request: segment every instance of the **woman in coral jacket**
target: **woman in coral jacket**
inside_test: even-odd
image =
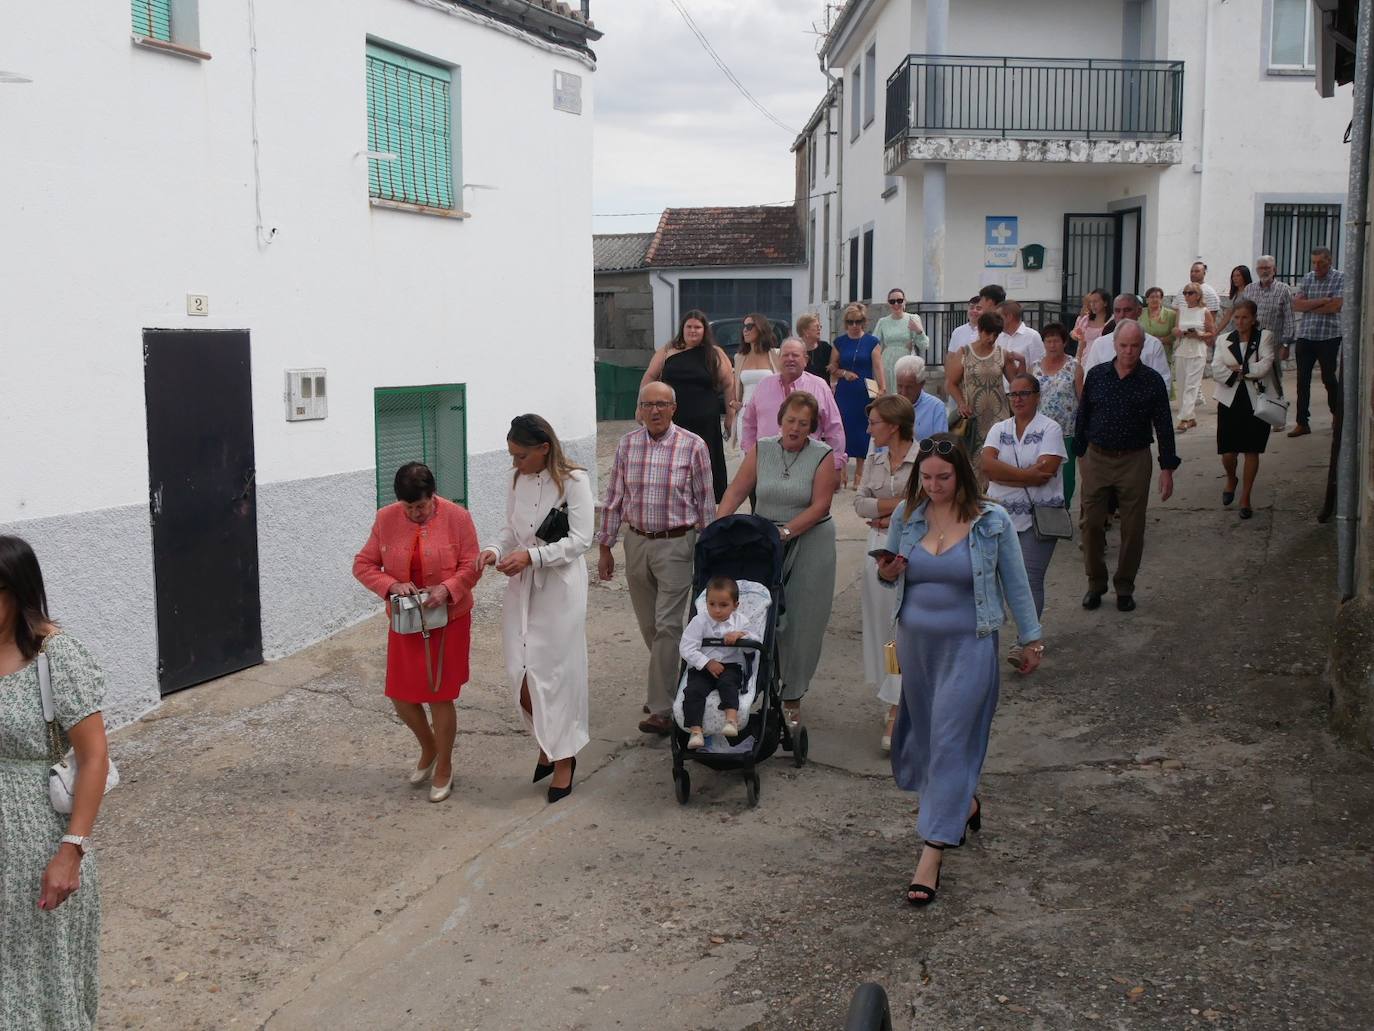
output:
[[[394,483],[397,502],[378,511],[368,542],[354,559],[353,574],[364,586],[388,601],[388,615],[394,597],[429,591],[426,609],[433,611],[447,605],[447,624],[425,639],[420,633],[401,635],[389,629],[385,694],[418,741],[421,752],[418,764],[407,773],[413,787],[430,781],[430,802],[444,801],[452,790],[452,753],[456,732],[455,700],[469,677],[470,634],[478,545],[474,523],[465,508],[437,495],[433,471],[416,461],[398,469]]]

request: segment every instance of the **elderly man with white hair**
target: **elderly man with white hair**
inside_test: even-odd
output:
[[[1289,286],[1276,278],[1276,258],[1271,255],[1260,255],[1255,262],[1256,279],[1241,291],[1239,298],[1254,301],[1258,312],[1257,324],[1260,331],[1271,331],[1276,345],[1281,345],[1279,357],[1286,359],[1295,336],[1296,322],[1293,305],[1293,291]],[[1231,321],[1234,310],[1232,307],[1222,318],[1216,334],[1220,337]]]
[[[914,354],[899,358],[894,367],[896,393],[912,403],[915,413],[914,434],[917,441],[949,431],[948,412],[945,402],[924,390],[926,378],[926,363],[922,357]]]
[[[746,455],[761,438],[779,436],[779,412],[783,401],[794,391],[804,391],[815,397],[819,406],[819,425],[810,436],[831,445],[837,470],[844,471],[849,458],[845,453],[845,435],[841,416],[830,383],[806,371],[808,355],[805,343],[795,337],[787,337],[779,347],[779,373],[759,381],[741,415],[740,448]]]
[[[650,652],[646,697],[647,716],[639,725],[641,732],[667,735],[671,728],[671,711],[676,693],[679,651],[685,612],[692,593],[693,556],[697,532],[716,518],[710,453],[703,438],[674,424],[676,396],[672,386],[653,380],[640,388],[638,412],[642,425],[625,435],[618,444],[596,540],[600,543],[599,578],[608,581],[614,576],[615,563],[612,550],[623,524],[629,531],[625,540],[626,574],[632,606],[643,639]]]
[[[1160,340],[1149,333],[1144,333],[1144,343],[1139,361],[1160,374],[1164,381],[1166,393],[1171,389],[1172,376],[1167,355]],[[1112,333],[1105,333],[1098,337],[1081,360],[1085,375],[1094,367],[1114,360],[1117,354],[1114,341],[1115,328]],[[1133,294],[1120,294],[1113,301],[1113,321],[1118,326],[1125,321],[1139,322],[1143,309],[1140,299]]]

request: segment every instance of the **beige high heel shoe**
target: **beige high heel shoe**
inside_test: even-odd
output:
[[[442,788],[432,783],[429,794],[429,801],[433,803],[441,802],[447,799],[450,795],[453,787],[454,777],[452,772],[448,781]]]
[[[419,786],[431,778],[435,767],[437,763],[437,756],[427,767],[418,767],[412,770],[408,776],[408,783],[412,786]]]

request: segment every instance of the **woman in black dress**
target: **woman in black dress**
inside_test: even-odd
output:
[[[656,352],[641,382],[641,388],[651,382],[660,381],[672,387],[676,395],[675,425],[701,436],[710,451],[715,499],[718,504],[728,486],[721,420],[725,411],[724,399],[734,395],[734,374],[730,360],[714,337],[705,314],[697,309],[684,314],[675,338]]]
[[[1217,447],[1226,474],[1226,484],[1222,496],[1223,506],[1229,506],[1236,497],[1238,456],[1245,456],[1240,481],[1240,517],[1247,520],[1253,516],[1252,492],[1259,465],[1259,456],[1265,452],[1271,431],[1271,425],[1255,415],[1255,405],[1260,396],[1283,397],[1277,373],[1272,332],[1257,328],[1257,305],[1247,298],[1235,301],[1232,313],[1233,331],[1218,338],[1212,367],[1215,399],[1218,404]]]

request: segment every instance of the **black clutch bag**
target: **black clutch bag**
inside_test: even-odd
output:
[[[570,531],[567,503],[550,509],[546,516],[536,531],[536,537],[548,545],[561,540],[568,536]]]

